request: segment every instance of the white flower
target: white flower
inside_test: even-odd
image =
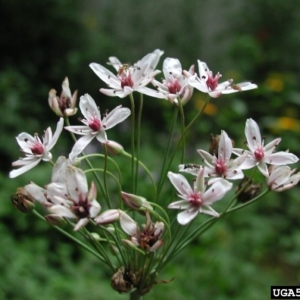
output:
[[[73,97],[71,94],[71,91],[70,91],[68,78],[66,77],[63,82],[62,85],[62,92],[60,97],[59,98],[56,94],[56,90],[52,89],[49,92],[48,102],[50,107],[58,116],[62,117],[71,116],[75,114],[76,114],[77,110],[76,106],[77,96],[77,90],[73,93]]]
[[[55,145],[62,130],[63,129],[64,119],[62,118],[58,121],[55,133],[52,136],[52,131],[49,126],[45,131],[42,142],[38,135],[32,136],[24,132],[19,134],[16,138],[18,143],[21,148],[21,152],[23,152],[25,156],[12,163],[12,166],[17,167],[21,166],[18,170],[13,170],[9,173],[9,177],[12,178],[16,177],[26,172],[36,166],[41,160],[45,161],[49,161],[52,159],[52,155],[50,151]]]
[[[244,177],[244,175],[241,169],[241,164],[246,160],[246,155],[241,155],[235,159],[231,159],[232,149],[232,142],[225,131],[222,131],[220,137],[217,157],[216,155],[212,155],[206,151],[202,150],[198,150],[198,152],[201,156],[207,166],[205,169],[205,176],[212,177],[222,177],[228,179],[234,180],[236,179],[240,179]]]
[[[192,76],[188,81],[190,85],[204,93],[208,93],[211,97],[216,98],[224,94],[234,93],[240,91],[244,91],[253,89],[257,88],[257,85],[250,82],[245,82],[237,84],[234,84],[232,79],[231,79],[219,84],[218,81],[222,75],[218,72],[214,78],[212,71],[211,72],[205,62],[198,60],[199,72],[199,77]]]
[[[79,220],[75,226],[74,229],[76,231],[87,224],[91,218],[95,218],[100,211],[101,207],[96,199],[97,195],[97,191],[94,183],[92,181],[90,191],[88,188],[87,178],[82,170],[71,165],[66,158],[60,157],[54,167],[52,175],[52,182],[47,185],[45,189],[41,188],[33,183],[25,186],[26,191],[37,201],[45,205],[50,213],[58,216]]]
[[[185,177],[180,174],[176,174],[168,171],[168,176],[171,182],[178,192],[178,195],[182,200],[177,201],[170,204],[167,208],[176,209],[185,210],[176,216],[178,221],[182,226],[186,224],[193,220],[197,215],[199,213],[204,213],[218,218],[219,214],[209,206],[224,197],[225,193],[231,189],[232,185],[233,184],[223,179],[219,179],[219,180],[212,183],[208,190],[206,190],[206,185],[204,179],[204,168],[201,168],[196,178],[193,189],[189,184]]]
[[[269,177],[267,183],[270,189],[276,192],[280,192],[289,189],[293,187],[299,182],[300,178],[300,173],[293,174],[296,172],[296,169],[291,170],[291,168],[287,166],[271,166],[273,167]]]
[[[101,119],[100,111],[95,102],[87,93],[81,97],[79,105],[82,113],[85,118],[81,120],[84,125],[76,126],[67,126],[64,128],[79,135],[83,135],[74,145],[69,157],[73,162],[75,159],[95,137],[99,142],[104,143],[108,142],[106,133],[105,131],[113,127],[119,123],[123,121],[129,116],[131,112],[128,108],[124,108],[120,105],[107,114]]]
[[[109,88],[108,89],[102,88],[99,90],[104,94],[110,96],[116,96],[123,98],[135,91],[154,97],[161,98],[165,98],[164,94],[161,94],[156,91],[146,87],[160,71],[155,69],[158,63],[159,59],[163,52],[157,49],[153,52],[148,54],[143,58],[132,66],[128,64],[123,64],[115,57],[109,57],[110,63],[115,69],[118,73],[116,75],[101,65],[96,63],[91,63],[90,65],[91,69],[95,72],[97,76],[107,84]]]
[[[279,165],[283,165],[295,163],[299,160],[298,157],[291,153],[280,151],[282,152],[272,153],[275,151],[275,147],[278,145],[281,140],[281,138],[276,139],[264,146],[264,139],[262,139],[259,128],[256,122],[252,119],[247,119],[245,129],[245,133],[249,150],[240,149],[234,148],[232,152],[239,156],[247,154],[247,158],[242,165],[242,169],[248,169],[257,166],[260,171],[264,176],[268,177],[269,175],[268,169],[266,164]]]
[[[165,58],[163,65],[163,71],[165,79],[160,83],[159,81],[155,80],[152,81],[152,84],[157,87],[158,91],[166,96],[167,99],[172,103],[178,104],[178,97],[184,105],[191,97],[193,93],[193,88],[188,83],[187,79],[194,74],[194,65],[191,66],[189,72],[185,71],[183,72],[180,61],[174,58]]]

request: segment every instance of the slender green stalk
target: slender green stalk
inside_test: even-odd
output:
[[[122,155],[124,155],[126,157],[133,159],[135,162],[136,160],[145,171],[148,175],[152,183],[152,184],[154,191],[154,199],[155,199],[157,191],[156,190],[156,184],[152,175],[150,171],[146,166],[146,165],[141,162],[141,161],[134,157],[134,159],[132,156],[132,155],[124,151],[123,150]]]
[[[163,160],[163,162],[160,174],[160,178],[158,184],[157,194],[156,201],[157,202],[159,195],[163,186],[164,180],[164,178],[168,169],[166,167],[169,155],[171,146],[171,142],[173,137],[175,127],[178,114],[178,109],[175,105],[174,109],[173,118],[171,124],[171,128],[170,130],[169,137]]]
[[[135,159],[134,159],[136,155],[135,142],[135,106],[134,99],[132,94],[130,94],[131,112],[131,143],[132,159],[131,163],[132,173],[132,188],[134,195],[136,191],[136,179],[135,172],[136,174],[135,165]]]
[[[140,154],[140,150],[141,134],[141,123],[143,107],[143,94],[140,94],[140,100],[138,114],[137,118],[136,143],[136,158],[135,162],[136,162],[135,168],[136,172],[135,177],[136,184],[136,188],[135,192],[137,195],[138,191],[138,174],[139,174],[138,170]]]
[[[101,261],[105,263],[107,263],[106,262],[103,257],[85,244],[67,232],[60,227],[51,225],[54,228],[61,233],[79,245],[99,259]],[[49,224],[43,216],[39,214],[36,210],[33,210],[33,213],[39,218],[48,224]]]

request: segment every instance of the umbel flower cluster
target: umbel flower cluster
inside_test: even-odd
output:
[[[225,130],[213,137],[209,151],[198,149],[199,160],[195,162],[187,161],[183,154],[186,141],[186,134],[199,120],[211,97],[218,98],[224,94],[237,93],[257,88],[254,83],[248,82],[237,84],[230,78],[219,84],[221,73],[214,75],[205,63],[198,59],[198,73],[193,65],[187,70],[183,69],[179,60],[175,58],[164,58],[162,71],[165,78],[160,82],[154,77],[161,72],[155,68],[164,52],[157,49],[133,65],[123,64],[115,57],[110,57],[108,64],[114,71],[94,62],[89,66],[106,85],[100,92],[111,97],[129,97],[131,109],[119,105],[110,111],[103,111],[89,94],[80,96],[79,107],[82,116],[79,125],[70,125],[69,117],[77,114],[77,92],[71,93],[67,77],[62,84],[62,92],[59,97],[54,89],[49,90],[49,105],[59,118],[54,135],[50,126],[45,130],[43,138],[23,132],[16,137],[23,156],[12,164],[15,168],[8,174],[12,178],[19,176],[35,167],[43,160],[53,164],[51,179],[44,187],[30,181],[26,186],[19,188],[12,198],[13,204],[23,212],[31,212],[70,238],[70,232],[63,225],[73,228],[72,240],[94,255],[111,270],[111,287],[121,293],[129,293],[133,300],[149,292],[154,285],[171,281],[159,279],[159,272],[194,239],[204,232],[223,216],[238,210],[260,199],[268,192],[281,192],[294,186],[300,181],[300,174],[288,166],[297,162],[299,157],[287,151],[276,151],[280,138],[270,141],[262,137],[258,124],[252,118],[246,119],[245,130],[245,149],[237,148]],[[141,137],[143,94],[156,98],[168,101],[168,106],[174,113],[159,176],[154,179],[146,163],[139,159],[142,146]],[[131,149],[127,153],[121,144],[108,138],[108,131],[131,117]],[[183,107],[191,98],[195,89],[207,95],[205,103],[190,122],[186,124]],[[60,156],[54,162],[51,152],[64,129],[73,137],[74,143],[68,157]],[[153,194],[150,199],[145,198],[140,177],[142,171],[151,182]],[[97,140],[102,146],[102,153],[83,153],[92,140]],[[129,162],[126,172],[122,171],[113,156],[119,155]],[[122,182],[122,173],[130,174],[132,186],[124,188]],[[255,172],[260,172],[264,180],[257,184],[253,183]],[[213,207],[216,202],[222,200],[225,204],[221,210]],[[181,162],[176,170],[170,168],[175,159]],[[174,129],[179,118],[180,132],[174,136]],[[169,198],[162,197],[164,188],[170,190]],[[138,101],[134,99],[133,92],[137,92],[141,95]],[[253,170],[250,176],[246,177],[243,172],[249,169]],[[37,210],[35,206],[37,201],[42,206]],[[175,145],[171,145],[177,135]],[[135,108],[137,102],[140,109]]]

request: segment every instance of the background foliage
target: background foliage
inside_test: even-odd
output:
[[[204,1],[163,0],[144,1],[136,0],[110,1],[52,0],[36,1],[0,0],[1,46],[0,66],[1,117],[0,154],[1,165],[0,196],[2,203],[0,210],[0,299],[46,299],[125,299],[129,296],[115,294],[110,288],[105,269],[90,255],[79,249],[48,226],[29,215],[22,214],[13,208],[9,199],[11,193],[31,180],[42,185],[50,180],[50,168],[43,163],[25,175],[13,180],[7,177],[11,164],[20,155],[14,137],[22,131],[42,133],[48,126],[54,127],[57,119],[47,106],[48,91],[53,87],[60,93],[62,80],[68,75],[72,91],[79,88],[79,95],[89,92],[103,110],[121,104],[129,107],[127,99],[106,98],[97,91],[104,86],[88,67],[89,62],[106,63],[108,56],[114,55],[124,62],[134,62],[158,47],[166,52],[164,57],[178,57],[186,69],[198,59],[206,61],[213,72],[221,71],[223,78],[234,77],[236,81],[252,80],[260,86],[257,90],[225,96],[212,100],[204,116],[189,136],[190,142],[186,160],[196,163],[200,160],[195,149],[207,147],[211,133],[218,134],[222,128],[235,139],[236,145],[242,145],[245,120],[250,117],[256,120],[269,140],[278,136],[284,137],[279,150],[289,149],[300,157],[298,145],[300,128],[299,118],[300,90],[299,24],[300,2],[275,0],[231,1],[220,0]],[[156,286],[147,297],[151,299],[160,299],[161,293],[173,299],[268,299],[271,285],[299,285],[300,277],[299,195],[299,187],[282,194],[271,194],[255,205],[222,220],[208,233],[198,239],[167,268],[160,278],[169,279],[175,275],[175,282]],[[150,169],[155,173],[161,162],[161,153],[171,116],[171,108],[169,102],[145,98],[142,159],[151,157]],[[196,92],[186,107],[187,118],[191,119],[204,102],[201,94]],[[121,142],[125,147],[129,145],[126,124],[109,133],[110,138]],[[54,154],[67,154],[72,143],[65,133],[55,148]],[[141,188],[141,194],[148,196],[147,185]],[[126,171],[126,162],[120,160],[121,168]]]

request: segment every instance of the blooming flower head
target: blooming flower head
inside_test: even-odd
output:
[[[58,116],[63,117],[67,117],[76,114],[77,110],[76,106],[77,96],[77,89],[71,96],[71,91],[70,91],[68,78],[66,77],[63,82],[62,85],[62,92],[59,98],[56,94],[56,90],[52,89],[49,92],[48,103],[51,108]]]
[[[295,174],[296,170],[296,169],[291,170],[291,168],[287,166],[271,166],[271,171],[267,183],[269,187],[272,191],[279,192],[289,189],[295,186],[300,180],[300,174],[299,172]]]
[[[236,179],[240,179],[244,177],[244,175],[241,169],[241,164],[245,161],[246,157],[245,155],[241,155],[235,159],[231,159],[232,149],[232,142],[225,131],[222,131],[219,142],[217,156],[209,153],[203,150],[198,150],[198,152],[201,156],[207,166],[205,169],[205,176],[212,177],[222,177],[228,179],[234,180]]]
[[[163,242],[160,238],[162,236],[164,229],[164,222],[159,222],[153,223],[151,219],[148,211],[146,211],[146,218],[147,222],[142,227],[142,229],[139,228],[137,223],[129,216],[124,212],[120,210],[120,223],[121,227],[124,231],[126,233],[130,236],[129,240],[123,240],[124,243],[135,247],[139,247],[147,251],[155,251],[162,246]]]
[[[116,96],[123,98],[135,91],[154,97],[161,98],[165,98],[164,94],[161,94],[156,91],[146,87],[160,71],[155,69],[158,63],[159,59],[164,52],[157,49],[153,52],[148,54],[139,61],[132,66],[128,64],[123,64],[115,57],[109,57],[110,63],[115,69],[118,73],[116,75],[101,65],[96,63],[91,63],[90,65],[91,69],[95,72],[97,76],[107,84],[109,88],[101,88],[100,91],[104,94],[110,96]]]
[[[264,139],[262,139],[260,131],[258,126],[256,122],[252,119],[246,120],[245,133],[249,150],[240,149],[234,148],[232,152],[239,156],[247,154],[247,156],[242,166],[243,169],[248,169],[257,166],[260,171],[264,176],[269,177],[269,172],[266,164],[279,165],[283,165],[295,163],[299,160],[298,157],[291,153],[281,151],[274,153],[276,147],[280,142],[282,138],[277,138],[271,142],[264,146]]]
[[[181,200],[171,203],[167,208],[185,210],[177,215],[178,222],[182,225],[186,224],[193,220],[197,215],[199,213],[203,213],[218,217],[219,215],[216,211],[211,208],[210,205],[217,201],[222,199],[227,191],[231,189],[232,185],[233,184],[223,179],[221,179],[212,183],[208,190],[206,190],[206,186],[204,178],[205,173],[204,168],[201,168],[197,176],[193,187],[191,187],[186,179],[183,175],[170,172],[168,172],[168,176],[171,182],[178,192],[178,195]]]
[[[234,84],[232,79],[226,81],[222,83],[218,82],[222,75],[218,72],[214,77],[213,73],[209,69],[206,63],[199,60],[198,59],[199,75],[198,77],[190,76],[189,83],[190,85],[204,93],[208,93],[211,97],[216,98],[224,94],[234,93],[240,91],[244,91],[253,89],[258,87],[257,85],[250,82],[245,82],[237,84]]]
[[[187,82],[187,78],[194,75],[194,66],[191,66],[189,72],[183,72],[180,61],[174,58],[165,58],[163,65],[163,71],[165,79],[161,83],[154,79],[152,82],[153,85],[156,86],[158,91],[166,96],[167,99],[172,103],[178,104],[178,97],[184,105],[191,97],[193,93],[193,88]]]
[[[36,166],[41,160],[45,161],[49,161],[52,159],[52,155],[49,151],[54,147],[63,128],[64,119],[60,118],[55,131],[54,135],[52,135],[52,131],[50,127],[46,128],[42,141],[37,134],[32,136],[24,132],[19,134],[16,138],[19,145],[24,156],[11,164],[15,167],[20,167],[18,170],[13,170],[9,173],[9,177],[12,178],[16,177],[26,172]]]
[[[82,170],[71,165],[69,163],[64,157],[60,157],[54,167],[52,177],[52,182],[43,189],[32,183],[28,184],[25,188],[30,195],[37,201],[46,206],[51,214],[66,218],[77,219],[78,221],[74,228],[75,231],[86,225],[91,218],[95,218],[101,209],[100,204],[96,201],[97,193],[96,186],[92,181],[90,191],[88,188],[87,178]]]
[[[70,154],[70,158],[73,162],[75,159],[95,137],[99,142],[104,143],[108,142],[107,138],[106,131],[119,123],[123,121],[129,116],[131,112],[128,108],[124,108],[120,105],[107,114],[105,114],[103,118],[101,118],[100,111],[95,102],[88,94],[81,97],[79,105],[82,113],[85,118],[80,121],[85,125],[73,126],[67,126],[64,128],[79,135],[83,135],[74,145],[72,150]]]

